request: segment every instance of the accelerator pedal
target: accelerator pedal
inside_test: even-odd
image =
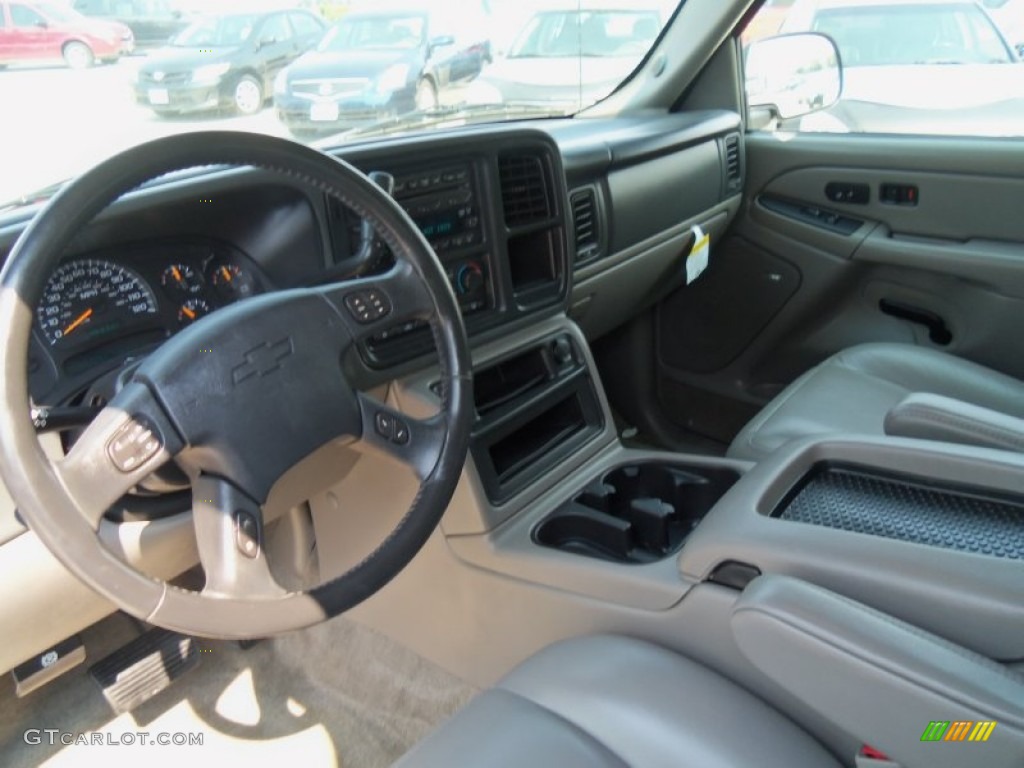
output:
[[[99,685],[106,699],[116,714],[122,714],[135,708],[170,686],[172,682],[197,665],[199,660],[199,648],[193,638],[168,630],[155,628],[145,633],[95,664],[90,669],[90,674]]]

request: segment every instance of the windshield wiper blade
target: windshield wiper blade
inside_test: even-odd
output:
[[[564,117],[568,114],[564,108],[533,104],[504,103],[506,104],[487,104],[465,105],[419,110],[395,117],[390,117],[369,125],[352,129],[335,134],[318,143],[332,143],[341,139],[380,136],[412,129],[434,127],[448,123],[488,121],[497,118],[510,119],[522,119]]]

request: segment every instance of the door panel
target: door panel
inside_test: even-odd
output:
[[[747,184],[744,206],[727,238],[714,247],[709,275],[666,299],[655,313],[659,402],[671,421],[725,443],[751,407],[765,402],[798,375],[837,350],[862,342],[887,341],[934,347],[1024,379],[1024,363],[1020,331],[1024,312],[1024,140],[955,139],[856,135],[777,135],[753,133],[746,136]],[[717,398],[718,414],[709,419],[702,391]],[[867,202],[844,202],[842,196],[853,188],[861,201],[866,186]],[[700,340],[682,339],[680,328],[699,329]],[[882,200],[894,191],[882,185],[900,185],[899,203]]]

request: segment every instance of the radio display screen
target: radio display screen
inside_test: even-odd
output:
[[[441,215],[417,220],[417,225],[425,237],[429,239],[450,234],[456,231],[458,223],[458,218],[454,211]]]

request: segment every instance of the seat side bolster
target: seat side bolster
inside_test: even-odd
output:
[[[535,703],[503,689],[491,689],[481,694],[452,719],[433,732],[395,764],[395,768],[434,768],[438,766],[472,765],[476,768],[520,768],[524,765],[556,765],[567,768],[627,768],[626,763],[591,736],[564,719]]]
[[[884,424],[887,435],[940,441],[1024,452],[1024,420],[993,410],[951,398],[929,393],[914,393],[906,397],[887,413]]]
[[[741,651],[765,674],[859,738],[881,750],[907,768],[958,768],[966,764],[983,764],[992,768],[1019,768],[1024,754],[1024,677],[984,657],[882,613],[828,591],[785,576],[769,575],[753,580],[734,607],[730,625]],[[966,742],[940,745],[920,740],[931,722],[936,721],[994,721],[998,723],[985,744]],[[964,750],[978,751],[973,757]]]

